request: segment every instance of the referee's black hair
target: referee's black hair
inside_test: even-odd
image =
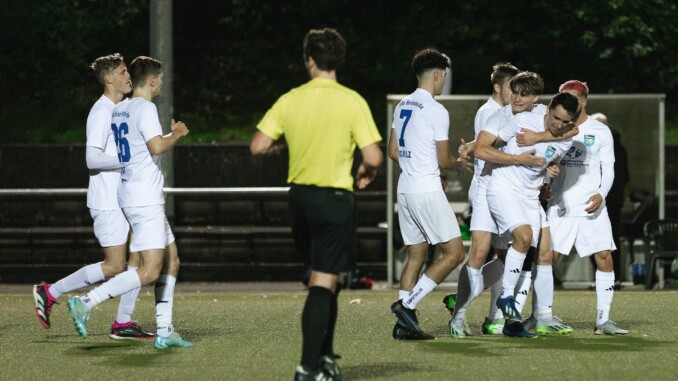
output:
[[[335,70],[344,62],[347,43],[339,32],[331,28],[326,28],[322,29],[312,29],[306,35],[303,42],[303,52],[305,61],[309,58],[313,58],[317,68],[323,71],[330,71]]]
[[[445,55],[434,49],[425,49],[415,54],[412,60],[411,65],[415,75],[418,77],[425,72],[432,69],[439,69],[444,70],[449,68],[449,63]]]

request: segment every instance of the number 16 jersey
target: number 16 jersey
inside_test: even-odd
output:
[[[164,178],[159,166],[158,157],[153,157],[147,147],[146,142],[152,138],[162,135],[162,130],[155,104],[140,97],[136,97],[120,103],[114,107],[111,127],[113,131],[118,149],[119,160],[125,165],[122,171],[121,183],[118,189],[118,200],[121,208],[130,207],[137,207],[164,204],[163,190]]]

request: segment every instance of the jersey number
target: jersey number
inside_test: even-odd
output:
[[[403,125],[399,140],[399,146],[404,147],[405,145],[404,136],[405,130],[412,115],[412,110],[406,109],[402,109],[400,113],[400,119],[405,119]]]
[[[129,143],[126,136],[129,132],[127,123],[121,123],[119,127],[114,124],[111,125],[117,148],[119,162],[124,163],[129,162],[130,158],[130,148]]]

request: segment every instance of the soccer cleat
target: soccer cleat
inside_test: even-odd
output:
[[[175,332],[171,332],[173,333],[168,337],[164,337],[157,335],[155,336],[154,347],[157,349],[184,348],[192,347],[192,342],[182,339],[179,334]]]
[[[449,328],[451,336],[457,338],[464,338],[468,336],[472,336],[472,333],[470,329],[465,320],[459,319],[451,319],[449,322]]]
[[[594,334],[599,335],[626,335],[630,331],[622,329],[617,326],[615,322],[609,320],[601,325],[596,325],[594,332]]]
[[[521,314],[518,311],[515,306],[515,301],[514,296],[510,295],[503,298],[499,297],[496,302],[497,307],[501,310],[507,320],[518,321],[522,320]]]
[[[456,299],[457,293],[452,293],[454,294],[449,294],[444,297],[442,301],[446,309],[450,312],[451,316],[454,316],[456,303]]]
[[[537,335],[529,332],[524,328],[522,322],[516,321],[507,320],[503,328],[502,333],[506,336],[520,338],[536,338]]]
[[[57,301],[53,298],[52,298],[48,291],[50,285],[46,284],[39,285],[33,285],[33,294],[35,302],[35,312],[38,319],[40,323],[44,328],[49,329],[50,327],[50,316],[52,307]]]
[[[71,297],[67,303],[67,307],[72,317],[75,329],[81,337],[87,338],[87,332],[86,323],[89,317],[89,312],[79,297]]]
[[[319,366],[322,372],[328,376],[331,380],[336,381],[344,381],[344,378],[339,367],[335,361],[341,357],[333,354],[333,355],[322,355],[319,361]]]
[[[423,336],[416,332],[411,332],[404,327],[397,321],[393,329],[392,335],[395,340],[429,340],[435,338],[429,335]]]
[[[536,330],[537,334],[542,335],[560,335],[571,334],[573,331],[572,327],[562,324],[554,319],[549,320],[551,321],[537,321],[536,326]]]
[[[405,308],[402,303],[402,300],[398,300],[391,305],[391,311],[395,314],[398,319],[398,323],[409,332],[421,337],[421,340],[426,340],[435,339],[435,337],[426,333],[419,327],[415,311]]]
[[[321,369],[312,370],[299,364],[295,370],[295,374],[294,379],[296,381],[331,381],[334,380]]]
[[[111,328],[111,333],[109,334],[109,338],[114,339],[152,339],[156,336],[154,334],[145,332],[138,326],[134,322],[130,322],[123,324],[119,324],[116,320]]]
[[[524,328],[529,331],[534,330],[537,326],[537,320],[536,318],[532,313],[529,317],[522,322]],[[556,321],[559,323],[562,321]]]
[[[484,322],[482,326],[482,333],[488,335],[501,335],[505,324],[505,318],[495,319],[489,319],[489,317],[486,317]]]

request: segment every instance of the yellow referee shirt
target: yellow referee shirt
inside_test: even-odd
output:
[[[316,78],[303,85],[290,91],[279,98],[257,126],[258,130],[275,140],[284,135],[289,148],[289,162],[288,183],[343,189],[353,191],[353,177],[351,172],[356,144],[359,149],[382,140],[379,134],[366,101],[356,92],[332,80]]]

